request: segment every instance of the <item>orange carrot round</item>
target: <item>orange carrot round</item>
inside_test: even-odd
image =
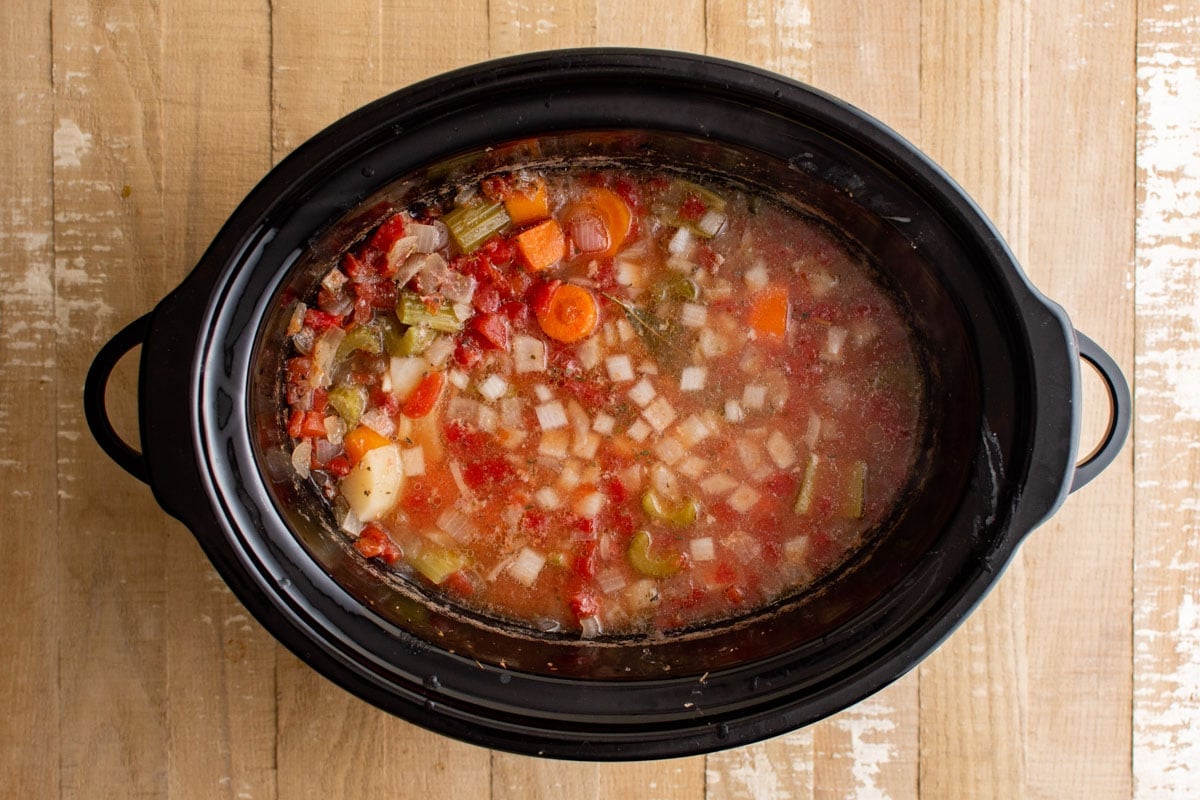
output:
[[[554,288],[547,301],[539,306],[535,313],[542,330],[550,337],[563,343],[573,343],[589,336],[595,329],[598,318],[598,307],[596,301],[590,292],[579,286],[572,284],[560,284]]]
[[[578,202],[564,213],[568,226],[599,224],[607,236],[607,245],[581,248],[583,252],[602,257],[612,257],[622,246],[629,234],[632,222],[632,214],[628,206],[620,196],[605,187],[595,187],[588,190]]]

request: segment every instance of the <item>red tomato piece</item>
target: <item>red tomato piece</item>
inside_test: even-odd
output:
[[[395,242],[405,235],[405,223],[403,217],[398,214],[391,217],[379,226],[369,241],[369,246],[374,248],[385,254],[389,251]]]
[[[388,564],[393,564],[401,557],[402,552],[383,529],[374,523],[369,523],[363,528],[354,544],[355,549],[366,558],[378,558]]]
[[[340,478],[346,476],[350,472],[352,467],[348,458],[343,455],[338,455],[331,459],[327,466],[328,471],[336,477]]]
[[[579,588],[566,599],[577,621],[587,617],[596,616],[600,611],[600,605],[595,596],[589,589]]]
[[[500,291],[491,283],[479,286],[476,291],[472,300],[472,304],[477,311],[484,313],[493,313],[499,311],[501,304],[501,298]]]
[[[696,194],[688,194],[684,199],[679,210],[679,214],[682,219],[693,222],[698,220],[703,216],[707,209],[706,205]]]
[[[301,437],[323,437],[327,434],[324,422],[324,416],[322,412],[310,410],[304,413],[303,419],[300,427]]]
[[[342,317],[337,315],[316,309],[309,309],[305,312],[304,319],[304,324],[318,331],[322,331],[334,327],[339,327],[342,323]]]
[[[469,369],[475,366],[482,358],[482,351],[478,343],[474,337],[463,337],[457,346],[454,354],[454,358],[457,365],[465,369]]]
[[[514,475],[514,468],[503,456],[470,462],[463,470],[463,480],[471,489],[479,489],[485,486],[500,483]]]
[[[580,547],[573,560],[571,566],[572,573],[580,579],[590,579],[595,577],[597,570],[598,540],[591,540],[580,543]]]
[[[442,585],[443,588],[452,593],[462,596],[470,596],[475,594],[476,587],[466,572],[462,570],[458,570],[446,578]]]
[[[405,401],[401,409],[404,415],[412,419],[422,418],[431,412],[437,402],[445,385],[445,372],[433,372],[425,376]]]
[[[486,348],[499,350],[507,352],[510,348],[510,325],[507,317],[496,313],[483,313],[477,315],[470,320],[469,327],[479,338],[481,342]]]
[[[288,435],[294,439],[300,439],[302,436],[302,427],[304,422],[305,412],[302,410],[294,410],[291,414],[288,421],[287,428]]]
[[[553,280],[536,284],[530,289],[527,298],[528,304],[535,315],[544,315],[549,312],[551,301],[555,292],[562,282],[558,280]]]

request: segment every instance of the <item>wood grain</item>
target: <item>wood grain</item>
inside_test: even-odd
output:
[[[778,798],[1180,798],[1200,796],[1200,550],[1196,544],[1200,375],[1196,264],[1200,257],[1200,0],[1077,0],[953,2],[946,0],[691,0],[660,4],[613,0],[278,0],[248,4],[225,0],[11,0],[0,9],[0,182],[0,268],[9,290],[0,294],[0,581],[12,610],[0,618],[0,772],[12,797],[403,797],[707,800]],[[991,595],[942,649],[899,683],[821,724],[763,743],[705,757],[633,764],[578,764],[505,755],[450,741],[381,713],[330,684],[273,642],[234,600],[185,530],[158,510],[148,490],[108,461],[87,432],[80,403],[83,375],[100,344],[174,288],[240,198],[268,168],[316,131],[358,106],[419,79],[494,55],[598,44],[670,47],[742,60],[813,84],[869,111],[932,154],[986,210],[1036,283],[1130,372],[1136,388],[1136,439],[1118,461],[1030,537]],[[135,358],[116,371],[108,399],[117,430],[136,440]],[[1085,441],[1104,425],[1106,402],[1090,387],[1084,398]]]

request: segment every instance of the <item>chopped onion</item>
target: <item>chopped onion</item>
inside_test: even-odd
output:
[[[783,434],[776,430],[771,433],[766,442],[766,449],[771,459],[779,469],[788,469],[796,462],[797,456],[794,446]]]
[[[359,420],[361,424],[366,426],[380,435],[390,439],[395,432],[395,424],[393,420],[387,412],[381,408],[372,408],[362,414]]]
[[[656,463],[649,468],[649,475],[651,486],[658,492],[668,498],[674,498],[678,495],[679,487],[678,478],[668,469],[660,463]]]
[[[581,405],[576,400],[572,399],[567,402],[566,410],[574,441],[576,445],[583,441],[588,437],[591,427],[591,420]]]
[[[340,446],[347,430],[347,426],[344,420],[336,414],[325,417],[324,422],[326,433],[326,439],[332,444]]]
[[[365,525],[358,517],[352,509],[347,508],[339,526],[341,530],[356,539]]]
[[[610,594],[619,590],[626,586],[626,581],[624,577],[619,571],[609,569],[602,572],[596,578],[598,586],[603,594]]]
[[[702,233],[710,238],[715,236],[724,228],[726,221],[726,215],[722,212],[710,208],[706,210],[699,220],[695,224],[696,228]]]
[[[632,440],[639,443],[645,440],[648,435],[653,431],[650,425],[642,419],[639,418],[627,429],[626,434]]]
[[[681,371],[680,380],[680,391],[699,391],[703,389],[706,381],[707,369],[702,366],[690,366],[685,368]]]
[[[429,371],[431,365],[425,358],[418,356],[411,356],[407,357],[394,357],[390,359],[389,369],[392,385],[392,392],[403,401],[408,397]]]
[[[766,387],[758,384],[747,384],[744,388],[741,402],[744,408],[756,410],[762,409],[765,403],[766,397]]]
[[[456,345],[453,339],[448,336],[439,336],[426,349],[423,356],[430,365],[434,367],[441,367],[449,358],[454,352]]]
[[[592,518],[598,515],[603,508],[607,498],[605,495],[599,492],[591,492],[577,500],[573,506],[573,511],[581,517]]]
[[[605,360],[605,367],[610,379],[614,382],[622,382],[634,380],[635,375],[630,358],[627,354],[619,354],[607,357]],[[653,395],[653,390],[651,386],[651,398]]]
[[[752,267],[743,274],[743,279],[748,289],[752,292],[756,292],[766,287],[769,281],[769,275],[764,261],[760,258]]]
[[[439,225],[415,223],[411,223],[405,227],[405,233],[412,236],[415,241],[415,248],[417,252],[426,253],[432,253],[444,247],[448,242],[448,232],[444,224]]]
[[[741,484],[727,499],[728,504],[738,513],[744,513],[750,510],[757,504],[761,497],[758,491],[746,484]]]
[[[589,616],[580,618],[580,636],[584,639],[590,639],[595,638],[604,632],[598,616]]]
[[[618,284],[627,287],[635,287],[644,286],[644,271],[641,264],[627,259],[620,259],[614,264],[615,279]]]
[[[848,335],[848,330],[838,326],[830,326],[827,331],[825,347],[822,356],[823,360],[832,361],[840,360],[840,354]]]
[[[313,350],[313,366],[310,381],[314,388],[323,388],[330,384],[332,376],[331,372],[335,361],[337,351],[346,335],[346,331],[338,327],[331,327],[318,336],[315,342]]]
[[[552,430],[566,426],[568,422],[565,410],[561,402],[557,401],[551,401],[534,407],[539,424],[543,430]]]
[[[574,460],[565,462],[559,474],[557,484],[559,488],[566,492],[570,492],[576,488],[581,483],[581,477],[577,463]]]
[[[725,419],[731,423],[739,423],[744,421],[745,415],[740,401],[736,399],[729,399],[725,402],[724,409]]]
[[[539,442],[538,453],[541,455],[562,460],[567,458],[570,444],[569,433],[565,430],[560,429],[544,432]]]
[[[419,251],[418,240],[417,236],[407,234],[393,242],[386,255],[386,259],[389,274],[398,275],[402,267],[406,266],[411,256]]]
[[[693,561],[710,561],[715,560],[715,546],[712,537],[701,537],[689,541],[689,552]]]
[[[478,531],[467,516],[453,506],[444,510],[435,523],[438,528],[459,542],[467,542],[476,536]]]
[[[824,272],[806,273],[806,279],[812,294],[815,299],[821,299],[837,286],[838,282],[837,278]]]
[[[296,334],[292,336],[292,342],[297,351],[303,355],[309,355],[313,352],[316,336],[314,329],[307,327],[302,327]]]
[[[643,609],[651,605],[660,599],[657,582],[648,578],[644,578],[629,586],[624,593],[627,600],[634,609]]]
[[[785,541],[782,548],[784,557],[789,561],[795,563],[806,563],[811,541],[807,535],[800,536],[792,537]]]
[[[727,494],[738,486],[738,482],[729,476],[721,473],[709,476],[699,482],[701,489],[710,494],[719,495]]]
[[[659,371],[657,365],[652,361],[645,361],[638,365],[637,372],[648,375],[658,375]]]
[[[636,492],[640,490],[643,482],[643,469],[642,465],[635,463],[620,472],[619,477],[621,483],[628,492]]]
[[[600,252],[608,249],[610,244],[609,234],[603,220],[592,210],[585,208],[574,214],[566,221],[572,242],[581,252],[588,253]]]
[[[466,389],[469,384],[469,376],[465,373],[459,370],[451,370],[447,372],[447,379],[450,384],[461,390]]]
[[[730,347],[730,342],[726,337],[708,328],[701,329],[698,341],[698,345],[701,353],[706,357],[713,358],[723,355],[729,351]]]
[[[554,397],[553,393],[549,388],[542,384],[539,384],[534,386],[534,393],[540,403],[549,403]]]
[[[656,397],[657,393],[652,384],[647,379],[643,378],[629,390],[628,395],[631,399],[641,407],[646,407]]]
[[[692,447],[712,434],[712,430],[708,424],[698,416],[694,414],[680,422],[674,433],[686,447]]]
[[[587,432],[583,438],[577,440],[571,448],[571,454],[582,459],[589,460],[594,459],[602,441],[598,434],[591,432]]]
[[[508,390],[508,382],[499,375],[491,374],[479,384],[478,388],[479,394],[489,401],[493,402],[501,398]]]
[[[688,228],[681,227],[677,229],[668,242],[667,247],[669,254],[676,256],[686,256],[691,250],[694,243],[694,236]]]
[[[311,476],[310,467],[312,456],[312,445],[310,439],[304,439],[292,450],[291,463],[298,476],[301,480],[306,480]]]
[[[618,336],[621,342],[629,342],[636,338],[636,332],[628,320],[623,317],[619,317],[616,321],[616,328]]]
[[[545,372],[546,366],[546,343],[537,338],[520,333],[512,338],[512,358],[516,363],[517,372]]]
[[[525,546],[517,555],[507,569],[508,574],[516,581],[526,586],[532,586],[545,563],[545,556]]]
[[[544,510],[553,510],[561,507],[562,501],[557,492],[552,488],[547,486],[541,488],[533,494],[533,500]]]
[[[682,474],[694,480],[699,480],[706,470],[708,465],[705,460],[696,456],[689,456],[677,467],[678,471]]]
[[[580,343],[577,349],[577,354],[581,365],[585,370],[589,370],[593,369],[599,365],[602,355],[599,338],[592,336]]]
[[[676,412],[665,397],[659,396],[643,410],[643,416],[658,433],[664,432],[676,418]]]
[[[655,454],[662,462],[668,466],[673,466],[685,457],[687,451],[679,441],[673,437],[664,437],[653,448]]]
[[[417,476],[424,475],[426,471],[425,466],[424,448],[419,444],[411,448],[401,448],[401,458],[403,466],[403,470],[406,476]]]
[[[759,469],[763,464],[763,459],[759,448],[757,442],[747,436],[743,436],[735,441],[735,449],[743,465],[749,473],[753,473]]]
[[[707,324],[708,314],[707,306],[688,302],[680,303],[679,323],[686,327],[697,328],[702,328]]]
[[[500,409],[501,419],[504,425],[514,429],[518,429],[524,427],[524,401],[519,397],[508,397],[500,400]]]
[[[307,306],[302,302],[297,302],[294,307],[285,332],[288,337],[294,337],[304,327],[304,320],[307,310]]]
[[[448,466],[452,477],[461,495],[469,500],[473,500],[474,496],[472,492],[465,482],[462,473],[461,467],[457,461],[449,461]]]
[[[318,464],[327,464],[330,460],[338,455],[342,452],[342,447],[338,444],[331,442],[325,437],[314,439],[313,450],[313,460]]]
[[[616,422],[615,418],[608,414],[602,411],[597,413],[592,426],[592,430],[599,434],[606,436],[612,434]]]

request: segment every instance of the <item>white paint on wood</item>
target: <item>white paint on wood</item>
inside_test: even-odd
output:
[[[81,158],[91,150],[92,135],[83,131],[75,121],[63,118],[54,132],[53,143],[54,167],[59,168],[78,168],[82,166]]]

